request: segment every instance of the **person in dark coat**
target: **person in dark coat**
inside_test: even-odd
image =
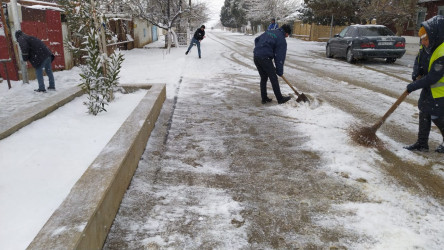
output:
[[[428,140],[432,122],[437,126],[444,138],[444,34],[443,30],[444,24],[444,16],[436,16],[422,23],[418,34],[421,40],[422,48],[417,58],[417,66],[415,61],[414,71],[412,75],[414,81],[407,86],[407,91],[410,93],[415,90],[422,89],[418,102],[419,114],[419,128],[417,141],[411,145],[403,148],[416,151],[429,151]],[[444,153],[444,143],[442,143],[435,151],[440,153]]]
[[[266,31],[255,39],[254,58],[254,62],[261,78],[260,85],[262,104],[265,104],[273,100],[267,96],[267,81],[270,80],[275,96],[279,104],[287,102],[292,97],[288,96],[284,97],[281,93],[277,76],[283,76],[283,68],[286,56],[287,46],[285,38],[291,34],[291,27],[285,23],[280,29]],[[274,59],[274,65],[272,64]]]
[[[43,67],[49,79],[49,85],[48,90],[55,90],[55,83],[53,74],[51,66],[51,63],[55,58],[53,54],[45,44],[39,39],[33,36],[27,35],[20,30],[17,30],[15,34],[18,43],[22,52],[22,57],[24,61],[29,61],[35,69],[36,74],[38,82],[38,89],[34,90],[37,92],[46,92],[43,77]]]
[[[204,39],[205,37],[205,27],[203,24],[200,28],[195,31],[193,38],[192,38],[189,46],[185,54],[187,55],[195,43],[197,45],[199,58],[201,58],[201,52],[200,45],[200,41]]]

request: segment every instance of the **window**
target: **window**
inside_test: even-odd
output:
[[[345,36],[348,37],[356,37],[357,29],[355,28],[349,28]]]
[[[360,35],[363,36],[394,36],[394,34],[391,30],[386,27],[382,26],[367,26],[369,27],[364,27],[361,29],[360,30]]]
[[[427,9],[425,8],[420,8],[417,13],[417,18],[416,27],[418,31],[420,27],[422,22],[425,21],[426,13],[427,13]]]
[[[444,15],[444,6],[438,6],[438,15]]]
[[[340,33],[339,36],[341,37],[345,37],[345,35],[346,33],[349,28],[350,27],[348,27],[344,28]]]

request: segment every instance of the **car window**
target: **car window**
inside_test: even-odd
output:
[[[393,36],[394,34],[391,30],[386,27],[382,26],[371,26],[367,27],[361,27],[359,30],[359,35],[362,36]]]
[[[339,34],[340,37],[345,37],[345,35],[347,31],[349,28],[350,27],[347,27],[343,29]]]
[[[357,35],[357,33],[356,28],[350,27],[346,33],[345,36],[348,37],[356,37]]]

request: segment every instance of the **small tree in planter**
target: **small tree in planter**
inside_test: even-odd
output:
[[[103,111],[106,111],[105,106],[109,104],[113,99],[113,93],[118,82],[123,56],[119,53],[115,53],[108,57],[106,50],[106,36],[110,37],[114,35],[104,26],[107,22],[102,13],[100,16],[100,23],[97,19],[97,13],[101,14],[96,6],[95,0],[85,1],[59,0],[64,11],[69,30],[69,42],[64,45],[73,53],[74,62],[81,64],[82,72],[80,75],[82,79],[81,87],[85,90],[88,95],[88,102],[83,103],[88,107],[88,113],[95,115]]]
[[[59,4],[63,10],[65,20],[68,26],[68,30],[67,34],[68,38],[64,43],[65,48],[67,48],[72,54],[74,65],[79,65],[84,63],[82,60],[83,57],[82,46],[84,38],[87,34],[90,28],[94,26],[93,18],[92,20],[91,15],[91,4],[86,1],[59,0]]]
[[[106,111],[105,106],[109,104],[114,98],[113,94],[118,82],[121,65],[123,61],[123,56],[119,53],[113,53],[109,58],[105,53],[101,53],[99,46],[100,42],[99,35],[95,29],[91,29],[85,38],[84,47],[86,54],[84,57],[85,61],[85,65],[81,65],[82,71],[80,75],[82,79],[81,87],[85,90],[88,95],[88,102],[83,103],[88,107],[88,113],[95,115],[103,111]]]

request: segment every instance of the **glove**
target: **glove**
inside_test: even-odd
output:
[[[416,90],[414,87],[413,83],[411,83],[407,85],[407,92],[410,93],[414,91],[415,90]]]

